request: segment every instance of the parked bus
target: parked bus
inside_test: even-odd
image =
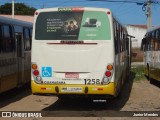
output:
[[[112,14],[111,10],[102,8],[91,8],[87,7],[81,8],[76,8],[58,8],[40,9],[35,12],[33,29],[32,44],[32,54],[31,59],[32,65],[31,86],[33,94],[53,94],[59,97],[66,97],[76,95],[96,96],[113,97],[117,96],[129,72],[130,68],[129,69],[130,64],[129,59],[130,44],[127,38],[127,32],[126,28],[121,25]]]
[[[18,20],[13,19],[4,17],[0,17],[0,93],[11,89],[17,87],[19,87],[26,83],[30,81],[30,80],[31,73],[30,75],[31,68],[30,70],[31,62],[31,46],[32,28],[32,24],[27,22],[25,22]]]
[[[159,55],[160,51],[160,27],[158,27],[151,30],[148,30],[145,36],[142,40],[142,44],[141,47],[143,51],[144,49],[144,74],[147,76],[151,83],[153,82],[153,79],[160,81],[160,54]]]

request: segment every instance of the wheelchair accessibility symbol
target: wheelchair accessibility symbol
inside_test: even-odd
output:
[[[42,77],[52,77],[52,67],[42,67]]]

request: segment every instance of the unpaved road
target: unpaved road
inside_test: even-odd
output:
[[[135,81],[131,80],[127,81],[122,90],[121,97],[118,99],[113,99],[106,102],[93,102],[92,100],[86,99],[77,99],[69,100],[63,101],[65,100],[59,100],[57,97],[53,96],[40,96],[32,95],[29,87],[27,87],[10,91],[0,95],[0,111],[51,111],[52,116],[57,117],[59,118],[56,119],[62,120],[64,119],[59,117],[71,117],[74,119],[73,117],[98,117],[100,118],[96,118],[96,120],[103,120],[105,119],[100,117],[104,117],[107,117],[107,113],[109,112],[120,111],[160,111],[160,84],[159,82],[155,84],[150,84],[148,80]],[[43,119],[41,118],[36,118],[35,120],[39,119]],[[67,120],[67,118],[66,118],[63,120]],[[151,118],[148,120],[152,120]],[[127,119],[126,116],[125,119]],[[141,118],[136,118],[139,119]]]

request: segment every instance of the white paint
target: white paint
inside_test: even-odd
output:
[[[142,27],[139,25],[126,25],[127,30],[129,35],[131,35],[135,37],[136,38],[132,38],[132,48],[140,48],[141,46],[141,42],[145,34],[146,34],[147,28]]]

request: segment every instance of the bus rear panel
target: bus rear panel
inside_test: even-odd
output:
[[[37,10],[35,13],[34,27],[33,31],[32,50],[32,75],[31,79],[32,87],[32,94],[44,94],[67,95],[74,95],[72,94],[81,95],[104,95],[115,96],[117,95],[116,86],[116,82],[114,79],[114,64],[115,60],[114,45],[113,39],[112,14],[109,9],[77,8],[53,8],[49,9]]]

